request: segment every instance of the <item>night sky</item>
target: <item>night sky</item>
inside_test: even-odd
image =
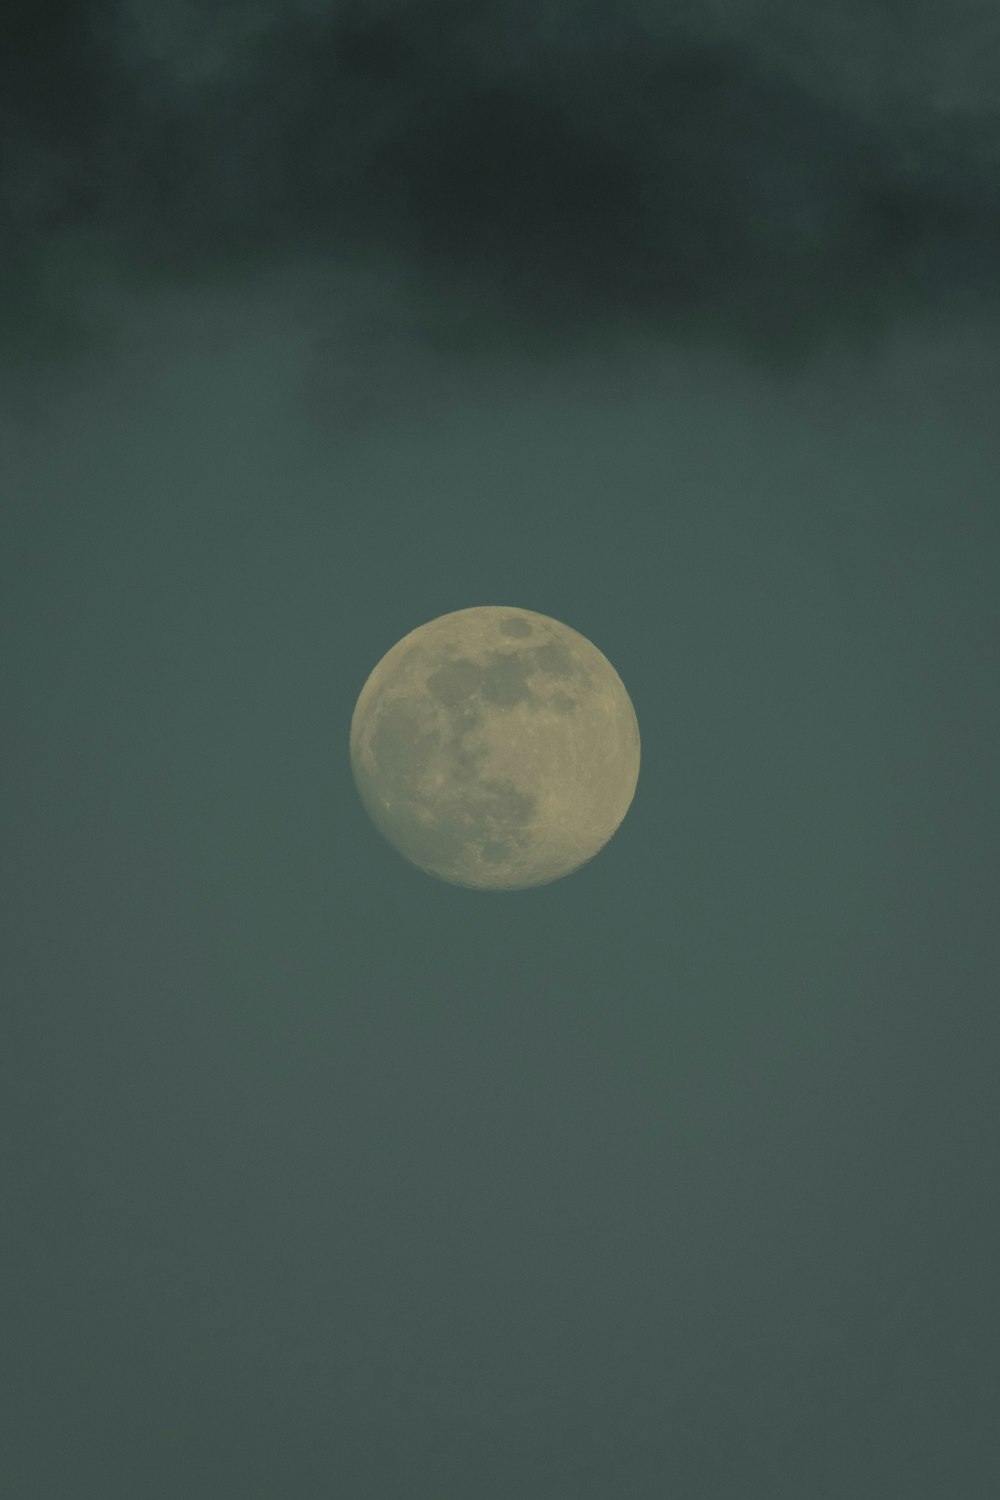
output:
[[[2,746],[0,1495],[18,1500],[988,1500],[1000,1495],[1000,1159],[997,1105],[1000,975],[1000,19],[995,0],[692,0],[630,3],[6,0],[0,10],[0,699]],[[487,603],[553,615],[596,643],[625,681],[642,731],[642,774],[626,821],[594,861],[553,885],[498,894],[446,885],[403,861],[369,823],[350,776],[349,719],[367,675],[395,641],[436,615]]]

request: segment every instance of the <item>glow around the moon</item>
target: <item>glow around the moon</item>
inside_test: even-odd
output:
[[[592,858],[618,829],[632,801],[639,773],[640,737],[631,699],[613,666],[587,638],[552,618],[516,607],[486,606],[451,612],[417,628],[392,647],[371,673],[357,701],[350,730],[351,765],[361,800],[381,834],[411,863],[444,881],[468,887],[508,891],[548,883],[572,872]]]

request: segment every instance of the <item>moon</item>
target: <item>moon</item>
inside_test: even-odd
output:
[[[618,829],[633,800],[639,774],[640,736],[632,701],[613,665],[585,636],[551,617],[513,606],[481,606],[447,613],[413,630],[393,646],[371,672],[357,700],[350,728],[350,763],[360,799],[379,832],[408,862],[444,882],[484,890],[514,890],[546,884],[572,873],[596,855]]]

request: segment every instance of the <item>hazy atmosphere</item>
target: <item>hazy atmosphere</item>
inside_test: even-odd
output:
[[[986,0],[555,3],[216,3],[8,0],[0,15],[0,624],[4,761],[0,1490],[5,1500],[962,1500],[1000,1494],[997,1086],[1000,858],[1000,11]],[[397,640],[440,614],[497,604],[553,617],[592,641],[620,673],[642,732],[642,768],[628,816],[594,860],[554,883],[523,890],[463,890],[407,864],[371,825],[351,777],[348,730],[365,679]]]

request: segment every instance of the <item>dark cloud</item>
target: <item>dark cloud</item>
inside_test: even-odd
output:
[[[682,27],[654,33],[608,6],[573,10],[436,0],[393,7],[353,6],[255,15],[253,26],[218,11],[210,47],[180,29],[157,44],[106,0],[58,0],[39,9],[14,0],[0,19],[2,86],[3,339],[9,353],[46,358],[101,337],[100,319],[88,321],[87,286],[97,266],[130,280],[174,285],[238,277],[292,262],[390,265],[406,280],[416,339],[447,350],[545,352],[598,342],[612,328],[654,337],[730,342],[776,362],[795,361],[822,342],[874,336],[901,313],[949,299],[995,297],[1000,259],[1000,114],[949,120],[931,112],[879,124],[813,92],[753,52]]]

